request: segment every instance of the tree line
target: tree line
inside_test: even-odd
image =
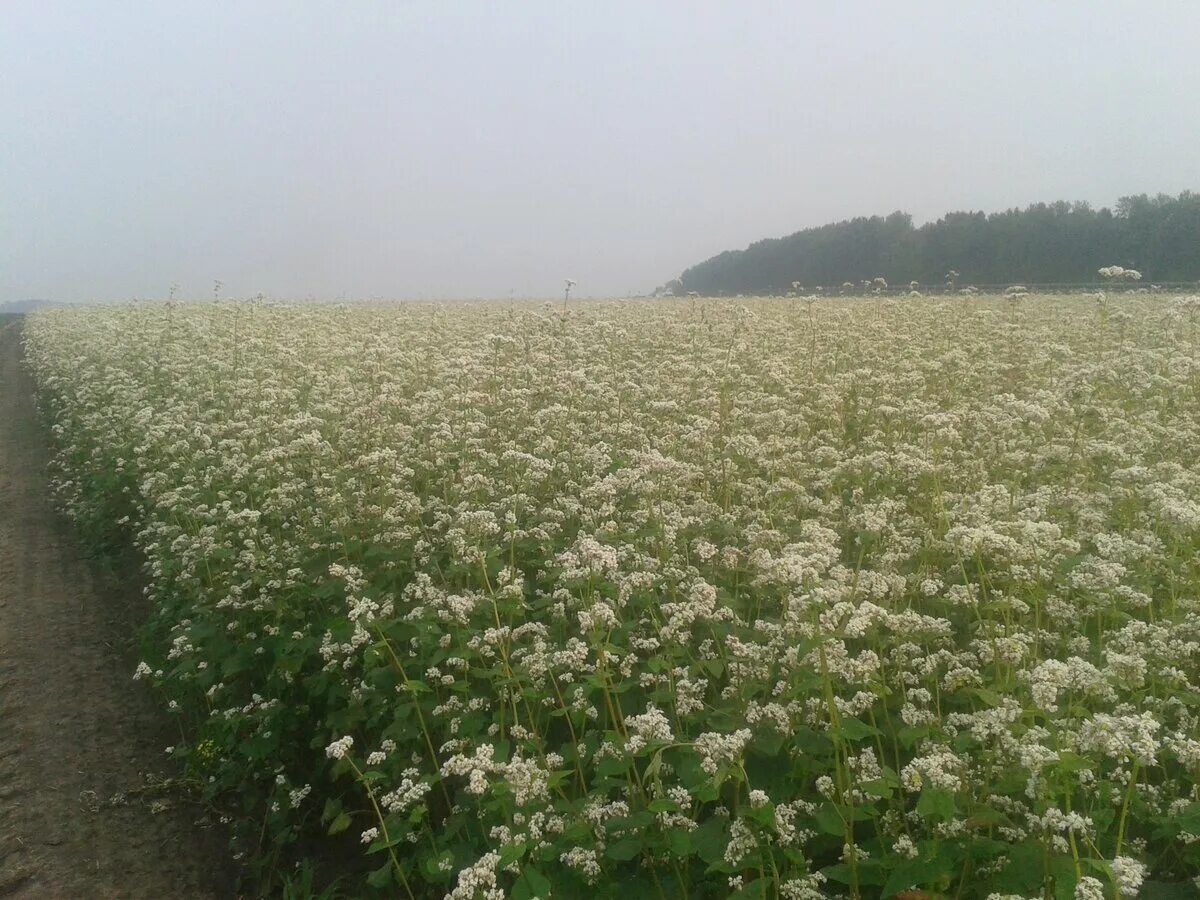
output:
[[[934,221],[915,228],[910,214],[898,211],[886,216],[862,217],[802,230],[786,237],[758,241],[743,250],[726,251],[684,271],[680,278],[666,285],[677,293],[694,291],[702,294],[777,293],[818,286],[831,286],[883,277],[891,284],[943,285],[953,271],[957,284],[1056,283],[1099,282],[1098,268],[1115,265],[1139,270],[1147,283],[1200,281],[1200,194],[1186,191],[1176,197],[1163,194],[1122,197],[1113,209],[1096,209],[1086,202],[1038,203],[1001,212],[951,212]]]

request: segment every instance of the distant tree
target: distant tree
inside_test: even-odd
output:
[[[989,214],[981,212],[950,212],[937,220],[915,228],[908,213],[897,211],[887,216],[862,217],[799,231],[786,237],[761,240],[740,251],[726,251],[684,271],[679,288],[707,294],[765,292],[775,285],[832,285],[858,283],[880,277],[891,283],[943,284],[955,290],[964,279],[974,284],[1098,283],[1100,268],[1115,266],[1140,272],[1157,281],[1200,281],[1200,194],[1186,191],[1175,197],[1163,194],[1123,196],[1113,209],[1095,209],[1086,203],[1039,203]]]

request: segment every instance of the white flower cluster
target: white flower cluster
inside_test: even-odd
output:
[[[668,743],[674,740],[669,721],[665,714],[653,705],[649,705],[645,713],[626,717],[625,724],[630,735],[627,747],[630,753],[636,754],[648,744],[652,742]]]
[[[506,892],[498,886],[497,868],[500,862],[500,855],[494,852],[490,852],[483,855],[476,863],[459,871],[454,888],[446,894],[445,900],[504,900]]]
[[[471,794],[483,795],[490,786],[489,776],[494,775],[503,779],[512,792],[515,803],[522,807],[547,800],[549,795],[549,779],[552,769],[562,765],[562,757],[555,753],[546,754],[543,765],[536,760],[523,757],[518,751],[508,762],[493,760],[495,750],[492,745],[485,744],[477,747],[473,755],[456,753],[443,763],[441,771],[443,775],[467,776],[466,790]],[[413,784],[406,793],[410,795],[418,788]]]
[[[1116,887],[1122,896],[1136,897],[1147,874],[1148,869],[1145,864],[1131,857],[1117,856],[1110,864],[1116,883]]]
[[[212,722],[172,751],[206,773],[213,791],[264,784],[281,829],[296,829],[333,791],[313,766],[360,778],[382,811],[412,825],[403,839],[422,849],[445,827],[477,843],[451,895],[500,896],[527,862],[576,885],[669,873],[668,853],[698,844],[729,873],[684,872],[696,894],[716,894],[762,870],[780,897],[808,900],[829,889],[819,872],[907,864],[979,836],[1060,855],[1118,856],[1079,880],[1080,897],[1122,891],[1200,866],[1190,805],[1200,799],[1200,568],[1200,411],[1200,298],[1030,295],[894,299],[869,280],[861,297],[623,303],[352,306],[146,305],[37,313],[25,320],[26,356],[55,435],[54,493],[69,515],[85,523],[119,522],[144,557],[152,640],[133,677],[153,681],[182,723]],[[1022,856],[997,848],[966,885],[925,885],[976,900],[1005,886]],[[401,863],[416,882],[440,866],[414,854]],[[853,835],[841,835],[828,806],[854,808]],[[1111,266],[1107,277],[1136,282],[1136,272]]]
[[[1117,280],[1140,281],[1142,278],[1142,273],[1134,269],[1114,265],[1100,268],[1097,273],[1103,278],[1107,280]]]
[[[1133,759],[1144,765],[1156,765],[1160,743],[1157,735],[1163,726],[1151,713],[1117,716],[1098,712],[1081,723],[1077,737],[1079,750],[1096,752],[1115,759]]]
[[[740,729],[730,734],[707,732],[698,735],[693,744],[701,756],[701,765],[704,771],[710,775],[716,775],[720,766],[737,762],[752,738],[752,733],[747,729]]]
[[[407,768],[402,773],[399,784],[395,788],[381,796],[380,803],[389,813],[396,814],[403,813],[418,803],[431,790],[431,786],[420,779],[419,771],[415,768]]]
[[[339,760],[345,757],[354,744],[354,738],[351,736],[343,736],[327,746],[325,752],[327,757],[331,759]]]

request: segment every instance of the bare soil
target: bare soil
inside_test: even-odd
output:
[[[236,871],[228,853],[227,835],[178,791],[161,788],[161,781],[177,775],[163,751],[173,741],[172,724],[145,688],[130,678],[137,663],[132,637],[146,613],[136,579],[125,580],[87,560],[68,523],[55,512],[49,496],[47,432],[36,414],[31,380],[21,363],[21,318],[0,315],[0,898],[225,898],[238,896]]]

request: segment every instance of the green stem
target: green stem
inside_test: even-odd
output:
[[[386,844],[388,853],[394,869],[404,888],[409,900],[416,900],[414,895],[394,850],[383,814],[375,798],[374,791],[370,784],[363,779],[363,773],[347,755],[347,761],[360,783],[364,786],[380,827],[381,833]]]

